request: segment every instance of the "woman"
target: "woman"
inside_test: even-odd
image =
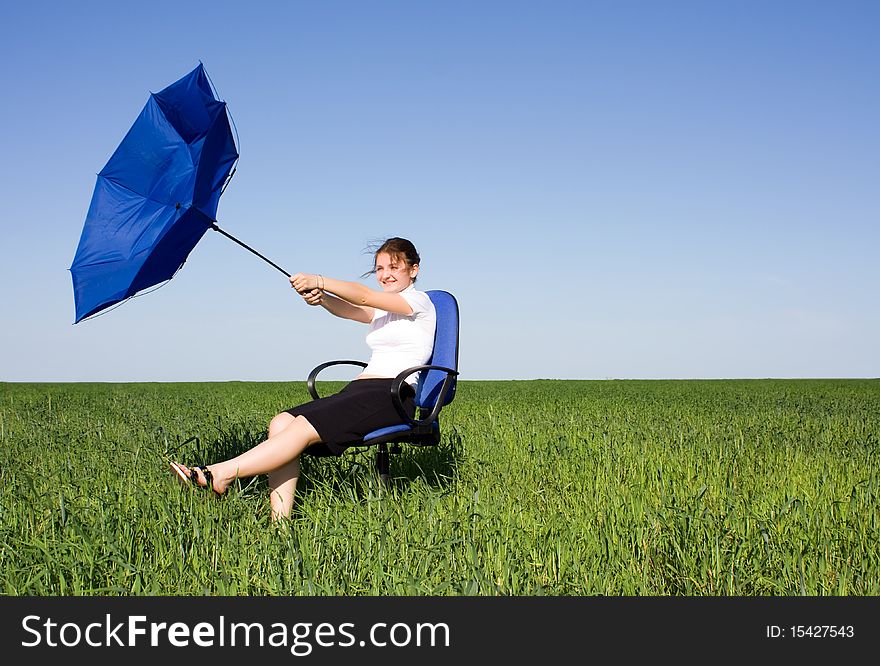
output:
[[[436,315],[431,299],[414,287],[419,271],[420,257],[411,241],[395,237],[387,240],[375,251],[373,271],[382,290],[373,290],[361,284],[322,276],[299,273],[290,278],[291,285],[309,305],[322,307],[335,316],[370,325],[366,340],[372,352],[368,366],[339,393],[292,408],[275,416],[269,424],[268,438],[237,457],[208,466],[188,467],[172,461],[171,466],[180,478],[222,494],[236,478],[268,474],[272,520],[289,516],[300,471],[300,454],[338,455],[372,431],[402,422],[392,403],[390,386],[394,378],[405,369],[427,363],[432,354]],[[414,388],[418,377],[416,373],[407,378],[402,394],[404,406],[410,415],[414,414]]]

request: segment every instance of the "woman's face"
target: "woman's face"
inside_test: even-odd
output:
[[[397,293],[409,287],[418,273],[419,268],[417,264],[409,266],[402,257],[391,257],[386,251],[376,255],[375,268],[376,280],[385,292]]]

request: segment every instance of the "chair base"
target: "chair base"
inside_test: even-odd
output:
[[[380,443],[377,448],[375,464],[376,470],[385,487],[390,484],[390,474],[389,469],[390,463],[388,447],[387,443]]]
[[[390,485],[390,454],[395,453],[399,453],[402,451],[401,442],[391,442],[383,441],[375,445],[377,448],[375,462],[375,470],[386,487]],[[417,446],[431,446],[438,445],[440,440],[439,431],[435,430],[421,438],[407,440],[405,443]]]

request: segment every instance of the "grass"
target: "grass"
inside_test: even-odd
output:
[[[267,421],[277,412],[309,399],[303,383],[53,384],[0,384],[0,593],[7,595],[756,595],[880,595],[880,477],[880,382],[873,380],[560,381],[460,382],[456,401],[442,412],[443,435],[440,447],[409,448],[392,457],[393,486],[386,490],[373,473],[371,451],[350,453],[338,459],[307,459],[292,520],[271,526],[265,478],[241,481],[222,499],[178,485],[165,463],[164,451],[180,446],[175,456],[187,463],[210,462],[239,452],[265,438]]]

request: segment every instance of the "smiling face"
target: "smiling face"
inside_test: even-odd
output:
[[[419,271],[418,264],[408,265],[403,256],[393,256],[386,252],[381,252],[376,255],[375,266],[375,273],[377,281],[385,292],[396,293],[404,290],[412,284]]]

